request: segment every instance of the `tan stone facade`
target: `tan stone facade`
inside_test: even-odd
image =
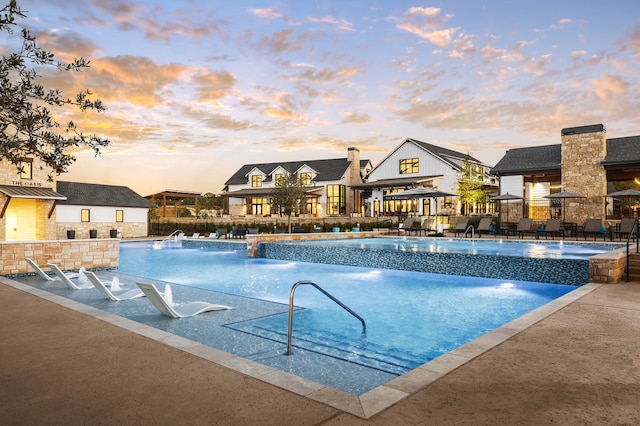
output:
[[[119,239],[87,239],[86,240],[36,241],[27,243],[21,242],[0,242],[1,275],[10,275],[30,273],[34,272],[28,265],[25,258],[30,258],[45,270],[48,270],[47,263],[55,263],[63,270],[77,270],[83,267],[89,269],[114,268],[118,266],[119,258]]]
[[[597,132],[562,135],[561,151],[562,155],[562,166],[561,170],[563,191],[570,191],[586,197],[577,199],[568,199],[564,201],[565,210],[564,215],[565,221],[583,224],[587,218],[605,218],[605,211],[603,197],[606,193],[607,177],[605,169],[601,163],[606,158],[606,130]]]

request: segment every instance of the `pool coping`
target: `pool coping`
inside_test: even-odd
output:
[[[0,277],[0,281],[14,288],[103,321],[193,355],[231,369],[240,373],[365,419],[369,418],[385,410],[398,402],[407,398],[465,364],[502,343],[601,286],[602,284],[588,283],[486,334],[359,396],[346,393],[329,387],[225,352],[161,330],[98,309],[5,277]]]

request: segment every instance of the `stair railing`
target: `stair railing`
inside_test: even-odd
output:
[[[631,237],[635,234],[636,248],[636,253],[640,253],[640,235],[638,235],[638,220],[636,220],[627,238],[626,245],[626,282],[630,282],[630,266],[629,268],[630,260],[630,247],[629,249]]]

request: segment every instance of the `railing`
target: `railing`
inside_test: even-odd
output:
[[[626,282],[630,282],[630,269],[629,265],[630,259],[630,251],[629,247],[631,238],[635,231],[636,249],[636,253],[640,252],[639,247],[640,249],[640,237],[638,234],[638,220],[636,220],[627,238],[626,247]]]
[[[465,231],[463,234],[463,238],[466,238],[467,233],[470,231],[471,231],[471,234],[472,240],[475,239],[474,231],[474,227],[473,225],[469,225],[465,230]]]
[[[170,235],[163,239],[165,240],[162,241],[167,241],[173,238],[177,239],[180,234],[184,234],[182,230],[175,230],[175,231],[170,234]]]
[[[290,293],[289,304],[288,329],[287,351],[287,355],[291,355],[292,351],[292,339],[293,319],[293,315],[294,293],[298,286],[307,284],[313,286],[332,300],[352,315],[361,321],[363,328],[363,333],[366,332],[366,324],[363,318],[356,313],[313,281],[298,281],[293,286]]]

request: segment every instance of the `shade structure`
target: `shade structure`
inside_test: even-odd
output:
[[[561,199],[563,204],[561,215],[561,221],[564,222],[565,207],[565,203],[566,199],[582,198],[586,198],[584,196],[568,191],[563,191],[555,193],[545,196],[545,198],[554,199]]]
[[[491,200],[502,201],[506,201],[506,216],[508,222],[508,211],[509,201],[514,200],[523,200],[523,197],[513,194],[511,194],[507,192],[507,193],[492,197],[490,197]],[[502,214],[500,218],[502,222]]]
[[[627,190],[622,190],[610,193],[605,195],[605,197],[618,198],[627,198],[628,202],[628,209],[629,207],[628,213],[630,213],[630,203],[631,198],[640,198],[640,191],[632,189],[625,189]],[[628,215],[631,216],[630,214]]]
[[[387,196],[388,199],[399,200],[419,199],[424,198],[431,198],[435,199],[450,196],[455,196],[456,194],[428,187],[416,187],[399,193],[391,194]],[[437,202],[435,208],[436,221],[437,221]],[[436,228],[439,226],[436,222]]]

